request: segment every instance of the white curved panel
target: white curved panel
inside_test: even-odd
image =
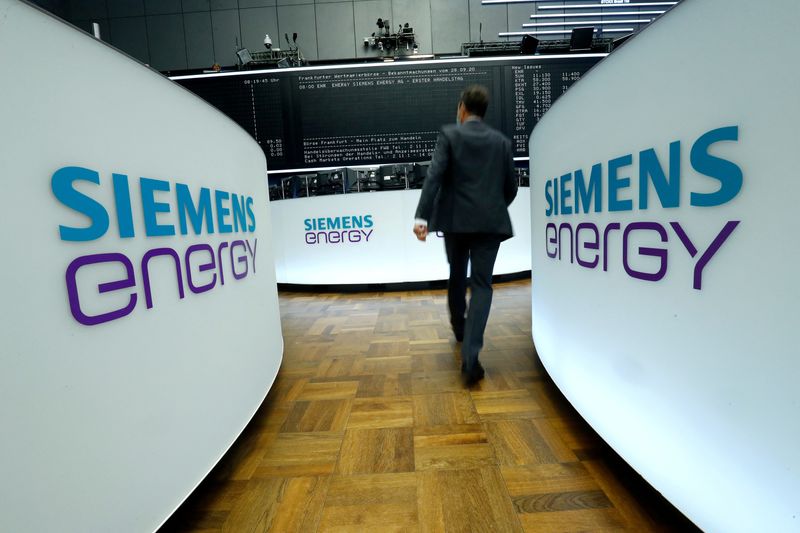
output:
[[[0,277],[4,282],[0,307],[0,531],[144,531],[156,529],[197,485],[241,432],[265,396],[281,364],[282,342],[270,239],[271,225],[265,182],[266,167],[262,151],[245,132],[206,103],[110,47],[24,3],[13,0],[0,0],[0,62],[5,70],[0,90],[0,178],[3,182]]]
[[[800,287],[797,278],[800,227],[795,212],[800,189],[797,171],[800,77],[795,27],[800,5],[792,0],[761,3],[742,0],[686,0],[600,63],[559,99],[534,130],[530,140],[533,273],[533,336],[541,359],[561,389],[586,419],[625,459],[701,528],[711,531],[797,531],[800,526],[800,420],[797,416],[799,361],[796,336]],[[602,191],[598,201],[589,192],[593,166]]]
[[[403,190],[301,198],[272,202],[277,282],[309,285],[417,282],[448,279],[449,271],[442,237],[430,235],[426,242],[419,242],[412,232],[414,217],[421,190]],[[502,243],[494,269],[494,275],[530,271],[530,200],[526,189],[521,189],[509,209],[515,236]]]

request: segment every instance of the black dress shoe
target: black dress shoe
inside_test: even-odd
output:
[[[473,386],[479,381],[483,379],[485,375],[485,371],[480,363],[476,362],[475,366],[471,372],[465,373],[465,384],[469,387]]]

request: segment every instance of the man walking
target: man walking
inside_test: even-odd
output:
[[[489,101],[486,87],[474,85],[464,90],[458,104],[457,125],[446,125],[441,129],[431,164],[426,177],[417,209],[414,232],[419,240],[425,240],[429,231],[443,231],[450,272],[448,287],[448,302],[452,326],[457,341],[462,341],[462,372],[469,387],[484,377],[484,371],[478,359],[492,300],[492,273],[500,243],[513,235],[508,209],[517,192],[511,143],[509,139],[483,122]],[[466,302],[467,264],[471,263],[471,295],[468,312]]]

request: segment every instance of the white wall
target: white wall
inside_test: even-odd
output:
[[[498,41],[498,32],[519,31],[522,23],[530,22],[529,15],[535,11],[535,5],[482,5],[480,0],[109,0],[32,0],[54,11],[85,31],[91,32],[92,22],[100,23],[103,39],[136,58],[162,71],[207,68],[213,64],[236,65],[235,42],[252,50],[263,50],[264,33],[269,33],[276,46],[286,47],[285,34],[299,33],[298,44],[305,57],[312,60],[339,59],[382,55],[379,51],[363,47],[363,39],[378,31],[377,18],[389,19],[394,30],[400,24],[408,23],[415,28],[421,53],[459,53],[462,42],[477,41]]]
[[[800,245],[796,207],[800,189],[797,171],[800,77],[795,27],[800,5],[793,0],[756,3],[745,0],[692,0],[681,4],[598,65],[567,92],[541,120],[530,138],[533,271],[533,335],[539,354],[556,383],[591,425],[636,469],[701,528],[710,531],[797,531],[800,526],[800,419],[797,414],[800,367],[796,337],[800,291],[797,274]],[[603,172],[603,196],[601,212],[547,215],[547,183],[568,174],[566,207],[574,207],[576,168],[588,173],[599,162]],[[668,173],[670,143],[679,141],[680,190],[677,207],[663,207],[652,184],[647,209],[640,204],[640,165],[651,147]],[[556,249],[548,225],[594,223],[601,229],[600,250],[591,250],[592,232],[583,229],[578,248],[584,261],[601,260],[595,269],[570,261],[567,245],[560,259],[547,256]],[[617,222],[623,230],[636,222],[656,222],[662,229],[629,232],[628,270],[656,274],[665,266],[663,279],[649,282],[625,272],[622,231],[611,231],[607,247],[601,233]],[[620,167],[617,201],[632,200],[631,210],[609,211],[609,160],[631,154],[630,164]],[[700,287],[694,273],[706,249],[726,224],[739,222],[703,269]],[[733,193],[714,206],[692,205],[692,194],[708,195],[722,189]],[[706,132],[728,127],[737,134],[706,147],[696,143]],[[673,224],[677,222],[699,251],[692,257]],[[770,35],[756,43],[748,36]],[[601,266],[607,249],[607,271]]]
[[[281,361],[282,342],[270,239],[271,225],[264,180],[266,168],[262,150],[242,129],[201,100],[102,43],[16,0],[0,0],[0,61],[8,73],[0,87],[0,179],[3,183],[0,278],[3,282],[0,311],[0,531],[154,531],[204,477],[243,429],[270,388]],[[178,183],[197,196],[203,186],[253,199],[247,232],[207,232],[148,237],[143,216],[151,197],[142,189],[140,177],[150,178],[169,190],[152,193],[155,223],[163,228],[179,226],[176,207]],[[223,248],[211,271],[200,271],[209,254],[189,255],[194,286],[207,285],[212,289],[198,294],[189,289],[185,254],[191,245],[208,244],[216,250],[241,239],[255,250]],[[147,308],[142,258],[152,249],[174,249],[182,266],[180,282],[170,257],[153,259],[148,270],[153,308]],[[80,258],[103,253],[109,261],[75,270],[76,301],[69,298],[70,274]],[[112,173],[128,175],[132,223],[128,232],[124,187],[115,198]],[[67,167],[80,167],[96,179],[59,183]],[[119,309],[131,309],[115,319],[103,315]],[[93,235],[86,235],[88,228],[101,228]],[[235,280],[230,262],[241,276]]]

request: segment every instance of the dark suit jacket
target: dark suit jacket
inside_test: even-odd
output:
[[[511,141],[502,134],[481,121],[471,120],[459,126],[454,124],[444,126],[439,135],[432,162],[426,177],[415,217],[428,220],[428,230],[449,233],[470,233],[497,234],[502,240],[514,236],[507,207],[516,196],[517,188],[511,145]]]

